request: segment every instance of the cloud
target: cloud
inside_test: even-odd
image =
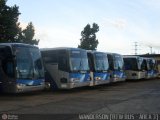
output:
[[[110,26],[120,29],[124,29],[127,25],[127,21],[125,19],[121,18],[114,19],[106,18],[108,19],[104,19],[104,23],[108,26]]]
[[[37,27],[36,38],[37,38],[41,39],[40,40],[39,45],[40,48],[44,48],[59,47],[77,47],[80,41],[79,42],[80,35],[81,34],[77,32],[77,30],[70,28],[64,27],[48,26],[42,27],[42,26],[38,28]]]
[[[160,10],[160,0],[143,0],[143,3],[146,5],[148,5],[146,6],[153,10]]]
[[[29,23],[27,23],[20,21],[20,27],[23,29],[25,29],[28,24]]]

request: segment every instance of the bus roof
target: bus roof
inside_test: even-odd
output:
[[[122,55],[118,53],[114,53],[106,52],[106,54],[113,55],[118,55],[122,56]]]
[[[123,58],[142,58],[139,56],[133,56],[127,55],[123,55]]]
[[[29,45],[31,44],[19,43],[0,43],[0,45],[10,46],[10,47],[15,45],[18,46],[33,47],[39,48],[37,47],[39,46]]]
[[[101,53],[105,54],[105,52],[98,51],[94,50],[87,50],[87,53]]]
[[[56,47],[54,48],[41,48],[40,51],[45,51],[58,50],[86,50],[84,49],[78,48],[66,47]]]

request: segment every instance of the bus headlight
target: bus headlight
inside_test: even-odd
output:
[[[114,73],[113,77],[116,78],[119,76],[115,74]]]
[[[78,78],[72,78],[71,77],[70,82],[75,82],[81,80]]]
[[[15,86],[17,86],[17,88],[25,87],[27,85],[20,83],[19,83]]]
[[[95,80],[101,80],[101,77],[95,77]]]
[[[45,89],[50,89],[51,88],[51,84],[48,82],[46,82],[45,85]]]

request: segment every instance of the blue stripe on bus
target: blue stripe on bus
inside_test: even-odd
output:
[[[83,82],[90,81],[90,74],[88,73],[70,73],[69,76],[69,78],[75,78],[80,79],[80,82]]]
[[[153,75],[153,70],[148,70],[147,73],[149,75]]]
[[[122,71],[121,71],[115,70],[117,71],[113,71],[113,75],[117,75],[118,78],[126,78],[126,76],[124,72]]]
[[[35,86],[44,84],[44,79],[17,79],[16,82],[18,84],[24,84],[30,86]]]
[[[103,78],[101,79],[103,80],[109,80],[110,78],[110,74],[108,73],[101,73],[95,72],[94,74],[94,78],[97,77]]]

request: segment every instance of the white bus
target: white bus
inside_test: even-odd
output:
[[[126,75],[126,79],[136,80],[145,78],[146,74],[145,68],[144,67],[142,63],[143,62],[143,58],[138,56],[124,56],[123,59],[124,59],[125,71]]]

